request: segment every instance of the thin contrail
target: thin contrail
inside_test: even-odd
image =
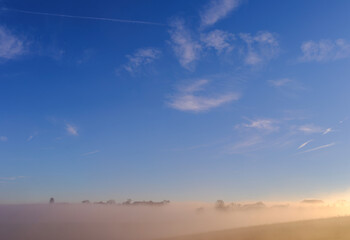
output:
[[[311,140],[313,139],[309,140],[300,145],[297,149],[300,149],[304,147],[308,144],[314,140]]]
[[[20,13],[36,15],[41,15],[58,17],[69,18],[79,19],[90,20],[109,21],[112,22],[129,23],[140,24],[152,25],[165,26],[165,24],[164,24],[153,22],[144,21],[130,20],[119,19],[111,18],[94,17],[88,16],[79,16],[73,15],[59,14],[53,13],[39,12],[16,9],[8,8],[3,8],[0,10],[4,11],[8,11]]]
[[[302,153],[306,153],[311,152],[322,149],[330,147],[335,145],[334,141],[333,143],[328,144],[313,148],[302,152],[300,152],[300,154]]]

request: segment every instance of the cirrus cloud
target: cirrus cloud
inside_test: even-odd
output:
[[[69,135],[77,136],[79,135],[77,127],[74,126],[70,124],[66,124],[66,130]]]
[[[200,43],[193,38],[192,33],[185,25],[184,19],[174,19],[170,24],[171,28],[169,32],[171,40],[171,45],[175,54],[179,61],[182,66],[188,69],[190,68],[190,64],[194,62],[195,60],[199,59],[202,47]]]
[[[226,103],[231,102],[240,98],[240,94],[231,92],[229,93],[222,94],[211,96],[206,96],[202,94],[197,94],[210,82],[207,80],[198,80],[192,84],[185,87],[179,88],[177,93],[171,97],[171,101],[167,104],[173,108],[181,111],[198,112],[202,112],[210,110],[210,109],[218,107]]]
[[[155,48],[141,48],[136,50],[133,54],[125,56],[128,58],[128,63],[124,65],[124,69],[129,72],[131,73],[137,70],[140,66],[152,63],[154,61],[160,57],[161,55],[161,51]]]
[[[10,59],[14,59],[24,54],[25,50],[25,44],[23,40],[16,36],[9,30],[3,26],[0,26],[0,59],[8,60]]]
[[[350,58],[350,44],[346,40],[342,39],[332,40],[327,39],[323,39],[319,41],[309,41],[303,42],[301,46],[301,50],[303,55],[299,58],[303,62],[309,62],[313,61],[318,62],[323,62],[334,61],[339,59]]]
[[[200,14],[201,22],[201,26],[206,27],[214,24],[218,21],[226,17],[228,14],[239,6],[241,1],[239,0],[211,0],[203,9]]]

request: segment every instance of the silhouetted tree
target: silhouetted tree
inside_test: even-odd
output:
[[[109,199],[106,203],[110,205],[115,205],[116,203],[116,201],[112,199],[110,201]]]
[[[125,205],[131,205],[132,203],[132,199],[129,199],[121,204]]]
[[[226,211],[230,209],[230,205],[225,205],[225,202],[222,200],[217,200],[215,204],[215,208],[218,210],[222,211]]]
[[[53,204],[55,201],[53,197],[51,197],[49,201],[50,204]]]
[[[223,200],[217,200],[215,206],[217,209],[225,209],[225,207],[226,209],[225,204]]]

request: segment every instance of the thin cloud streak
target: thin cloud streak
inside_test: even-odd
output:
[[[25,178],[25,176],[13,176],[11,177],[0,177],[0,181],[16,181],[14,180]]]
[[[191,95],[185,95],[177,97],[170,103],[170,106],[178,110],[187,111],[200,112],[212,109],[226,103],[239,99],[239,95],[235,94],[226,94],[228,95],[223,95],[215,97],[203,97]]]
[[[258,119],[254,120],[250,120],[249,119],[250,123],[246,123],[235,126],[238,128],[242,127],[256,129],[261,130],[272,131],[270,132],[279,130],[279,126],[277,126],[277,122],[276,120],[268,119]]]
[[[328,128],[321,134],[324,135],[325,135],[333,131],[332,128]]]
[[[297,149],[300,149],[304,147],[309,144],[309,143],[313,141],[313,139],[309,140],[300,145]]]
[[[282,78],[284,79],[273,80],[269,80],[268,83],[272,86],[277,88],[280,87],[287,85],[292,82],[292,80],[287,78]]]
[[[88,20],[107,21],[113,22],[126,23],[141,24],[148,25],[165,26],[165,24],[153,22],[146,21],[130,20],[111,18],[96,17],[86,16],[71,15],[63,14],[50,13],[42,12],[30,11],[18,9],[7,8],[3,8],[0,10],[5,11],[7,11],[21,13],[35,15],[40,15],[58,17],[68,18],[79,19]]]
[[[197,81],[190,85],[185,87],[179,88],[177,93],[173,97],[172,95],[171,101],[167,103],[170,107],[181,111],[198,112],[203,112],[230,102],[236,100],[240,99],[240,94],[231,92],[230,93],[222,94],[214,96],[206,96],[195,94],[200,91],[203,90],[204,86],[210,82],[204,79]]]
[[[333,143],[328,144],[317,147],[310,149],[307,150],[300,153],[300,154],[305,153],[311,152],[326,148],[331,147],[335,145],[334,141]]]
[[[308,125],[303,125],[298,128],[298,130],[306,134],[323,133],[324,131],[321,127],[313,125],[314,124],[306,124]]]
[[[35,133],[31,135],[27,138],[27,142],[29,142],[33,140],[33,138],[37,136],[38,134],[36,131]]]
[[[96,151],[93,151],[82,154],[82,156],[87,156],[95,154],[101,152],[98,150],[94,150]]]
[[[209,4],[204,8],[200,15],[201,19],[201,26],[209,26],[215,24],[215,23],[223,18],[225,18],[228,14],[239,6],[241,1],[239,0],[211,0]]]
[[[71,125],[72,124],[67,124],[66,126],[66,130],[69,135],[78,136],[78,134],[79,136],[78,131],[76,127]]]
[[[252,152],[258,149],[257,146],[259,144],[264,140],[259,136],[254,136],[244,140],[236,142],[235,144],[229,147],[228,151],[232,154],[240,154],[250,152]]]

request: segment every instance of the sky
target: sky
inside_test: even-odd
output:
[[[50,197],[63,202],[78,202],[85,199],[123,201],[129,198],[138,200],[205,201],[211,202],[220,199],[231,201],[304,199],[347,191],[350,183],[349,144],[349,94],[350,56],[349,1],[303,0],[288,1],[266,0],[145,1],[129,0],[45,1],[1,0],[0,8],[0,203],[34,203],[47,202]]]

